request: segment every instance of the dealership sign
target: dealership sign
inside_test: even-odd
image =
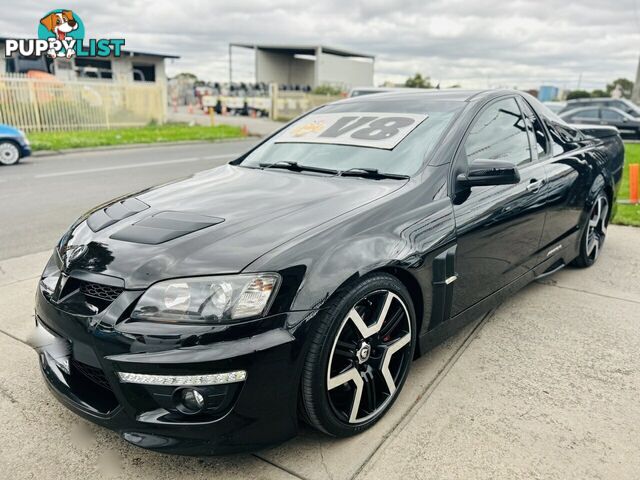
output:
[[[77,14],[70,10],[57,9],[50,12],[40,19],[38,27],[38,39],[7,39],[5,43],[5,57],[11,57],[16,54],[24,56],[40,56],[45,54],[51,58],[63,57],[70,58],[74,56],[81,57],[99,57],[120,56],[122,47],[125,43],[125,39],[85,39],[84,23]]]

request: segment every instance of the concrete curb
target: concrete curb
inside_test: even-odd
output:
[[[128,144],[105,146],[86,147],[78,148],[55,150],[43,150],[32,152],[32,157],[46,157],[74,153],[117,150],[137,149],[153,147],[165,147],[188,145],[235,142],[261,138],[259,135],[250,134],[246,137],[227,138],[216,140],[199,140],[187,141],[165,142],[146,143],[134,144]]]

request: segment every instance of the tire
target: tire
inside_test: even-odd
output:
[[[386,413],[398,397],[406,379],[413,357],[416,341],[416,324],[414,308],[408,291],[398,279],[385,273],[376,273],[368,276],[335,294],[321,315],[317,318],[318,326],[312,334],[310,347],[303,367],[300,396],[303,419],[313,427],[332,436],[345,437],[357,434],[371,427]]]
[[[0,144],[0,165],[13,165],[17,164],[20,160],[20,151],[16,144],[10,141],[2,141]]]
[[[580,268],[588,268],[596,262],[603,247],[606,236],[610,210],[608,197],[605,192],[601,190],[597,195],[586,222],[583,233],[581,237],[579,255],[571,264]]]
[[[19,146],[12,141],[6,140],[0,142],[0,165],[14,165],[18,163],[21,159]]]

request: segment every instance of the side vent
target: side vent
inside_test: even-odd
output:
[[[430,329],[440,324],[449,318],[451,311],[454,284],[457,279],[455,268],[456,244],[436,256],[433,262],[433,302],[429,327]]]

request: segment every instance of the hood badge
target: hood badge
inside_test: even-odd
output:
[[[64,266],[65,271],[69,269],[72,263],[78,259],[86,253],[88,249],[87,245],[77,245],[75,246],[67,246],[59,249],[59,255],[62,262]]]

